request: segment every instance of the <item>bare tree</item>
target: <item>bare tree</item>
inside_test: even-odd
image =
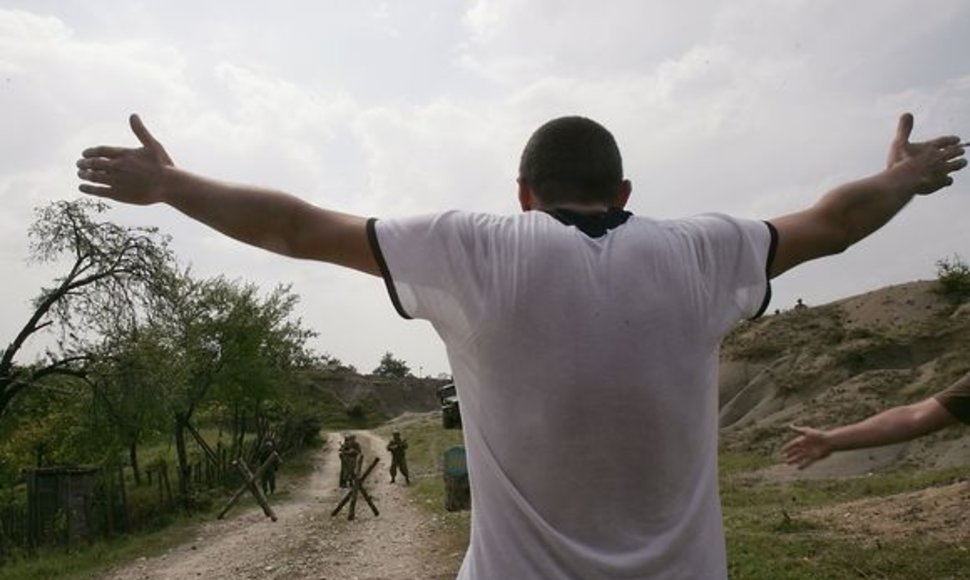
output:
[[[61,261],[66,257],[70,264],[65,275],[55,279],[53,285],[42,289],[34,302],[34,311],[22,328],[0,354],[0,417],[16,395],[26,389],[41,383],[45,377],[56,374],[81,376],[91,356],[88,344],[93,337],[105,334],[134,320],[158,273],[168,268],[172,260],[167,238],[153,228],[124,227],[105,221],[98,221],[94,218],[109,207],[104,203],[89,200],[55,201],[37,210],[37,218],[29,231],[32,261],[41,263]],[[57,331],[56,347],[47,349],[44,355],[30,364],[17,364],[16,358],[30,338],[50,326]]]

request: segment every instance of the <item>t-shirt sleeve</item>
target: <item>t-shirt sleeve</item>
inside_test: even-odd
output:
[[[462,212],[448,212],[397,219],[369,220],[367,227],[371,248],[380,267],[392,304],[402,317],[435,320],[461,312],[456,297],[462,295],[464,287],[474,288],[476,274],[470,253],[474,251],[474,215]]]
[[[770,302],[771,290],[768,273],[777,243],[777,234],[773,226],[767,222],[735,218],[721,214],[704,214],[684,221],[692,238],[696,258],[707,285],[712,301],[738,313],[741,318],[756,318],[764,312]]]
[[[935,395],[935,399],[956,419],[965,424],[970,424],[970,374],[966,374],[963,378],[941,392]]]

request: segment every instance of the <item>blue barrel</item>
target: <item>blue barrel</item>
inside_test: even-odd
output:
[[[456,446],[447,450],[444,454],[444,472],[449,476],[458,478],[467,476],[467,469],[465,448],[462,446]]]

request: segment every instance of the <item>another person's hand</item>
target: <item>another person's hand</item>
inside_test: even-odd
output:
[[[887,159],[887,169],[902,169],[901,175],[917,194],[929,194],[952,184],[953,180],[950,174],[963,168],[968,162],[962,158],[965,150],[957,136],[944,136],[923,142],[913,143],[909,141],[913,128],[914,120],[912,114],[906,113],[900,117],[896,135],[891,145]]]
[[[832,450],[826,432],[808,427],[802,427],[793,425],[789,428],[800,435],[786,444],[781,451],[786,464],[795,465],[800,469],[805,469],[817,461],[830,455]]]
[[[80,185],[79,190],[84,193],[132,204],[145,205],[161,201],[161,182],[165,168],[174,166],[171,158],[160,143],[151,135],[137,115],[131,115],[129,121],[132,130],[143,146],[138,148],[103,146],[93,147],[82,151],[82,158],[77,161],[78,177],[87,182]]]

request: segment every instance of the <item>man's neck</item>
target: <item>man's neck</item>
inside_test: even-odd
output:
[[[588,204],[572,202],[565,202],[555,204],[543,205],[533,208],[540,211],[551,212],[562,210],[576,213],[585,214],[600,214],[609,211],[610,207],[604,203],[594,203]]]

